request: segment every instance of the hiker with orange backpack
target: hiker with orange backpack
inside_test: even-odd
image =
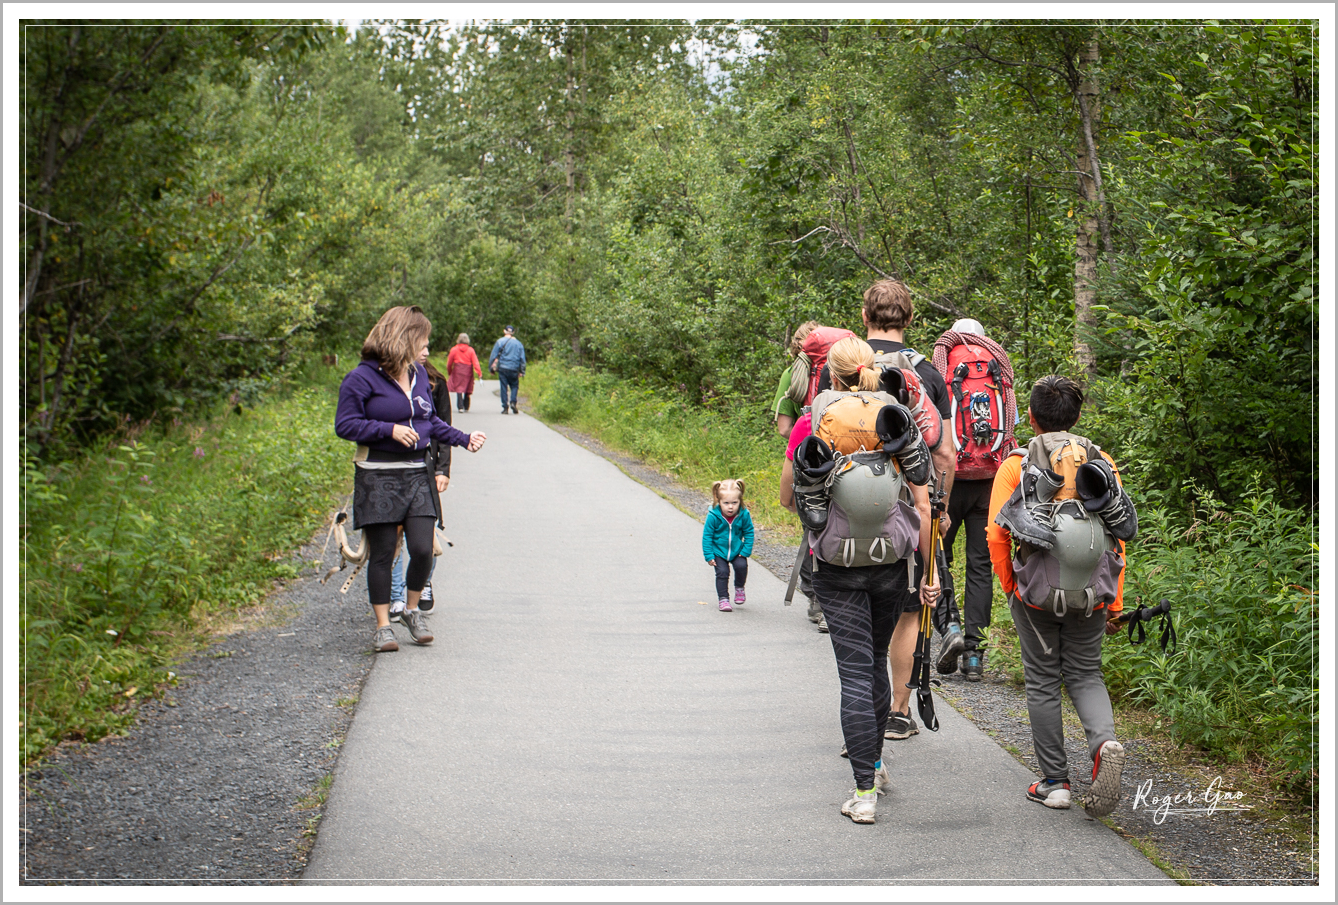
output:
[[[911,671],[888,680],[887,653],[894,637],[908,633],[913,649],[917,631],[917,614],[936,600],[939,589],[925,573],[920,550],[927,550],[937,526],[931,521],[928,491],[930,455],[909,411],[885,391],[869,344],[851,336],[830,347],[833,390],[819,394],[792,434],[781,477],[780,502],[805,523],[805,540],[816,557],[813,586],[828,623],[841,686],[840,721],[856,789],[840,810],[858,824],[874,824],[877,796],[891,791],[891,774],[882,753],[895,694],[909,695],[903,686]]]
[[[957,456],[948,437],[951,408],[947,387],[932,363],[905,343],[905,334],[914,320],[914,309],[909,289],[898,280],[881,279],[865,290],[862,316],[870,346],[875,353],[874,366],[881,371],[884,387],[909,409],[932,457],[932,475],[945,477],[937,490],[951,501]],[[905,629],[900,627],[892,642],[890,656],[894,688],[894,707],[887,726],[887,738],[899,740],[918,734],[920,729],[910,714],[909,691],[905,686],[912,672],[918,627],[917,619],[910,618]],[[818,382],[819,392],[831,385],[825,369]],[[947,528],[946,512],[940,529]]]
[[[1119,800],[1124,748],[1115,738],[1114,716],[1102,673],[1102,638],[1119,630],[1124,574],[1124,546],[1137,532],[1137,514],[1121,483],[1114,461],[1087,438],[1071,433],[1081,414],[1084,393],[1075,381],[1052,374],[1037,381],[1032,390],[1028,418],[1036,434],[1025,449],[1014,450],[1001,464],[993,482],[987,538],[994,570],[1008,597],[1024,668],[1027,703],[1035,754],[1043,776],[1026,790],[1028,798],[1055,809],[1069,809],[1071,797],[1061,706],[1061,681],[1082,723],[1093,766],[1091,789],[1083,806],[1092,817],[1109,815]]]
[[[956,475],[947,509],[949,527],[943,541],[945,571],[941,582],[943,589],[940,605],[934,611],[935,625],[942,639],[936,667],[941,674],[956,673],[960,656],[962,676],[973,683],[983,678],[985,631],[991,623],[993,581],[986,533],[992,484],[1001,463],[1016,446],[1014,428],[1019,419],[1014,392],[1014,372],[1004,347],[986,336],[983,326],[974,319],[962,318],[938,338],[933,349],[933,363],[947,385],[951,400],[949,441],[956,455]],[[961,528],[965,529],[965,583],[960,611],[957,606],[951,573],[954,540]]]

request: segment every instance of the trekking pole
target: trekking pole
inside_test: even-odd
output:
[[[932,633],[932,606],[922,601],[921,616],[916,648],[911,686],[917,689],[917,708],[923,724],[930,731],[938,731],[939,725],[934,709],[931,685],[940,684],[938,680],[932,678],[930,668],[930,645]],[[930,548],[926,558],[926,584],[936,584],[936,568],[939,545],[939,518],[945,509],[943,485],[946,481],[946,471],[943,471],[930,497],[931,511]]]
[[[1156,607],[1138,607],[1131,611],[1124,611],[1112,621],[1119,625],[1129,624],[1129,640],[1131,644],[1140,644],[1146,640],[1146,631],[1143,624],[1158,616],[1162,616],[1160,646],[1165,653],[1169,641],[1173,653],[1178,645],[1178,641],[1171,615],[1171,603],[1168,598],[1163,598]],[[1134,630],[1137,626],[1138,638],[1134,640]]]

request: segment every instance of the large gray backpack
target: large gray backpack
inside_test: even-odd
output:
[[[1117,543],[1098,513],[1086,510],[1077,495],[1073,477],[1078,466],[1101,454],[1099,448],[1083,437],[1065,432],[1050,432],[1033,438],[1026,449],[1013,450],[1012,455],[1023,456],[1020,483],[995,520],[1012,531],[1016,542],[1013,563],[1017,597],[1028,606],[1049,611],[1062,618],[1070,608],[1079,607],[1089,616],[1097,607],[1111,604],[1117,596],[1119,577],[1124,565]]]
[[[845,567],[864,567],[908,560],[909,582],[914,582],[913,556],[919,541],[920,517],[913,504],[909,484],[896,461],[884,452],[873,431],[875,413],[885,405],[899,405],[885,393],[827,391],[814,399],[813,414],[814,433],[836,450],[835,465],[828,480],[829,510],[825,528],[811,539],[817,560]]]

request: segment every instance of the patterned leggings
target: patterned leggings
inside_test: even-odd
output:
[[[820,562],[813,574],[813,588],[828,625],[841,685],[841,725],[857,788],[870,789],[874,784],[874,764],[881,758],[886,726],[892,699],[887,657],[891,636],[902,611],[918,601],[918,596],[908,592],[905,560],[879,566],[847,568]]]

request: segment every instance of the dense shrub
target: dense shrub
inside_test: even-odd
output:
[[[285,555],[320,528],[334,492],[349,476],[347,448],[332,432],[336,373],[324,371],[309,376],[303,388],[257,409],[221,415],[206,424],[173,426],[104,444],[55,474],[42,473],[24,451],[25,513],[21,552],[22,757],[27,763],[64,738],[94,740],[130,725],[134,702],[170,679],[172,658],[190,645],[199,616],[228,612],[259,601],[276,580],[297,574]]]

